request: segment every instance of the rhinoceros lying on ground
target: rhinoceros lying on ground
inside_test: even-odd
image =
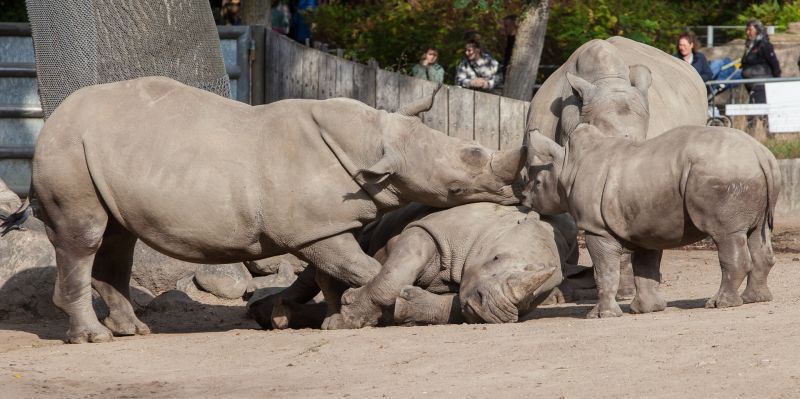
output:
[[[606,40],[592,40],[579,47],[543,84],[532,100],[528,113],[527,130],[539,129],[540,133],[562,144],[580,122],[588,123],[596,126],[607,135],[640,140],[658,135],[671,128],[686,125],[705,125],[707,114],[706,90],[702,80],[691,65],[653,47],[621,37],[613,37]]]
[[[362,252],[352,232],[386,211],[412,201],[443,207],[479,201],[517,204],[511,185],[522,166],[526,150],[491,151],[473,142],[452,138],[427,127],[414,115],[431,107],[433,97],[412,103],[397,113],[378,111],[352,99],[288,100],[254,108],[165,78],[153,77],[88,87],[74,93],[50,116],[39,137],[33,162],[33,187],[41,202],[49,236],[56,249],[58,273],[54,302],[70,316],[68,342],[105,341],[113,334],[148,333],[148,328],[135,316],[128,300],[131,255],[137,238],[166,255],[190,262],[227,263],[258,259],[291,252],[351,286],[362,286],[378,273],[382,265]],[[110,316],[101,325],[91,307],[91,287],[96,289],[110,307]]]
[[[539,215],[523,208],[485,203],[475,203],[442,210],[414,204],[388,214],[364,230],[363,237],[368,249],[383,265],[381,272],[365,286],[348,290],[342,295],[340,313],[326,320],[323,328],[358,328],[377,324],[383,310],[398,302],[394,318],[400,323],[441,324],[465,320],[469,322],[512,323],[528,310],[535,297],[544,295],[561,282],[561,267],[568,257],[574,259],[577,252],[576,227],[567,215],[552,216],[547,220],[539,220]],[[307,316],[298,315],[304,322],[292,323],[291,315],[304,311],[308,306],[279,303],[273,314],[274,327],[310,326]],[[335,303],[328,311],[337,312],[338,292],[326,292],[326,299]],[[432,295],[458,293],[457,298],[446,295]]]
[[[630,307],[635,314],[663,310],[667,304],[658,292],[662,249],[684,246],[710,236],[717,246],[722,273],[721,289],[707,302],[706,307],[738,306],[742,303],[772,300],[766,279],[774,262],[770,236],[775,205],[781,186],[780,172],[774,156],[763,146],[745,133],[733,129],[690,126],[677,128],[642,143],[607,136],[591,125],[582,124],[573,132],[564,148],[537,132],[529,133],[525,138],[532,146],[529,156],[550,162],[539,164],[529,162],[524,202],[543,214],[556,214],[569,211],[586,234],[586,244],[594,265],[599,299],[589,317],[620,316],[622,312],[615,299],[619,277],[619,259],[622,252],[631,251],[637,293]],[[746,276],[747,286],[740,298],[737,290]]]

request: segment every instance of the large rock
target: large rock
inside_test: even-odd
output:
[[[244,263],[253,276],[265,276],[277,273],[282,266],[288,266],[292,269],[294,274],[298,274],[305,269],[307,263],[290,254],[281,255],[254,261],[245,261]]]
[[[186,276],[194,274],[199,265],[174,259],[160,253],[154,250],[142,242],[138,241],[135,248],[132,275],[133,280],[139,285],[146,288],[154,294],[158,295],[171,289],[175,289],[177,281]]]
[[[12,230],[0,239],[0,319],[19,316],[32,317],[60,318],[66,316],[52,302],[52,298],[56,275],[54,249],[47,238],[43,223],[31,216],[22,226],[25,230]],[[0,213],[7,215],[17,210],[22,205],[20,200],[0,179]]]
[[[196,270],[194,279],[200,288],[219,297],[231,299],[241,298],[246,291],[248,284],[252,277],[246,267],[241,262],[236,264],[218,265],[200,265]]]
[[[263,276],[255,277],[249,282],[244,296],[247,299],[251,298],[255,292],[259,291],[259,298],[279,292],[293,283],[297,278],[291,265],[284,263],[279,268],[278,273],[267,276]]]

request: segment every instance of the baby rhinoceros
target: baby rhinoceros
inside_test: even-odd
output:
[[[619,276],[619,257],[626,251],[632,251],[636,295],[630,306],[631,312],[640,313],[664,310],[666,303],[658,291],[662,250],[686,245],[710,236],[717,246],[722,275],[719,291],[707,302],[706,307],[727,307],[773,299],[766,281],[774,260],[770,239],[776,202],[781,186],[781,178],[776,159],[765,147],[743,132],[734,129],[697,126],[678,127],[652,139],[639,143],[605,135],[593,126],[581,123],[563,148],[534,130],[525,137],[531,148],[526,172],[525,203],[542,214],[556,214],[569,211],[586,234],[586,244],[594,265],[599,301],[587,317],[621,316],[622,312],[615,298]],[[746,276],[748,285],[740,297],[737,290]]]
[[[392,237],[375,255],[382,263],[381,272],[365,286],[347,290],[342,296],[340,313],[327,323],[327,328],[358,328],[377,324],[383,309],[401,301],[404,305],[395,309],[395,321],[403,323],[439,324],[454,321],[501,323],[514,322],[527,311],[535,298],[557,286],[562,281],[561,262],[577,250],[576,228],[566,215],[549,223],[540,220],[539,215],[524,208],[486,203],[476,203],[438,211],[407,224],[400,233]],[[457,303],[452,296],[443,296],[437,301],[435,294],[458,293]]]

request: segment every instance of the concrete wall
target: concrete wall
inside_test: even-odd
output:
[[[778,200],[776,207],[776,217],[790,217],[794,218],[798,216],[800,211],[800,159],[783,159],[778,161],[780,167],[783,185]]]

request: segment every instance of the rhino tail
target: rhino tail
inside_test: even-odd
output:
[[[774,213],[778,197],[782,184],[780,170],[778,163],[774,156],[766,147],[760,144],[756,153],[767,184],[767,208],[765,211],[765,219],[763,224],[762,237],[766,239],[766,233],[763,229],[769,228],[771,232],[774,227]]]
[[[0,237],[4,237],[9,232],[13,230],[25,230],[23,225],[31,215],[33,211],[29,200],[27,197],[18,210],[9,215],[0,215]]]

